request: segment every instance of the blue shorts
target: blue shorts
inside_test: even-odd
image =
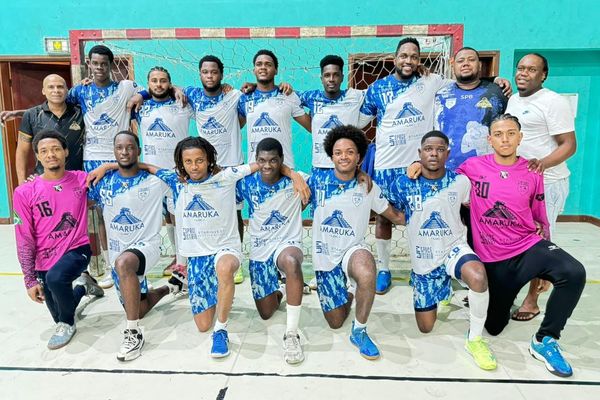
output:
[[[239,252],[233,249],[222,249],[214,254],[204,256],[188,257],[188,290],[192,313],[195,315],[203,312],[210,308],[215,306],[217,302],[217,294],[218,284],[216,272],[216,265],[220,257],[226,254],[231,254],[240,259]]]
[[[121,292],[120,287],[120,282],[119,277],[117,273],[116,268],[111,268],[111,273],[119,300],[123,306],[124,302]],[[146,298],[148,291],[148,284],[145,275],[138,276],[140,284],[140,297],[142,300]]]
[[[83,168],[86,173],[89,173],[102,165],[106,163],[114,163],[117,161],[115,160],[84,160],[83,163]]]
[[[389,192],[388,190],[394,182],[402,176],[406,175],[407,169],[408,168],[403,167],[399,168],[395,168],[387,169],[375,170],[373,180],[380,188],[384,196],[389,202],[390,198]]]
[[[255,300],[259,300],[272,294],[279,288],[279,278],[278,269],[282,277],[285,277],[285,273],[279,269],[276,263],[278,258],[282,251],[289,247],[296,247],[301,250],[300,244],[282,243],[267,260],[261,261],[249,260],[249,270],[251,281],[251,285],[253,297]]]
[[[340,262],[335,268],[330,271],[315,271],[315,275],[317,280],[317,290],[319,299],[323,312],[328,312],[344,305],[348,302],[347,276]]]

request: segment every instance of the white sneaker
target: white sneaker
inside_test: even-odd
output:
[[[120,347],[116,358],[120,361],[129,361],[138,358],[141,354],[141,350],[145,342],[143,336],[141,327],[138,327],[138,329],[125,329],[123,332],[124,336],[123,341]]]
[[[76,328],[75,324],[69,325],[63,322],[60,322],[56,324],[55,332],[48,342],[47,347],[52,350],[58,349],[68,344],[76,332]]]
[[[105,289],[111,288],[114,284],[114,283],[111,270],[107,270],[103,279],[99,281],[98,285],[102,288]]]
[[[308,288],[309,286],[311,290],[317,290],[317,281],[316,277],[313,277],[308,284]]]
[[[292,365],[301,363],[304,359],[304,354],[300,342],[300,338],[298,334],[293,332],[289,332],[284,335],[283,339],[284,359],[287,363]]]

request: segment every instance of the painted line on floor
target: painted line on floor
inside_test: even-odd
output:
[[[70,368],[27,367],[9,366],[0,366],[0,371],[15,372],[43,372],[66,373],[97,373],[120,374],[163,375],[195,375],[199,376],[208,375],[217,375],[235,377],[264,377],[287,378],[313,378],[336,379],[363,380],[385,380],[394,381],[427,382],[468,383],[513,384],[518,384],[567,385],[594,386],[600,386],[600,381],[585,381],[565,379],[557,380],[533,380],[466,378],[423,377],[362,375],[327,374],[315,373],[285,374],[262,372],[243,372],[237,373],[231,372],[197,371],[155,370],[127,369]]]

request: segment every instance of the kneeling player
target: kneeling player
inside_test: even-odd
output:
[[[466,239],[466,229],[461,220],[460,213],[461,204],[468,203],[471,185],[468,178],[445,169],[445,163],[450,151],[448,137],[439,131],[430,131],[422,137],[419,152],[421,167],[421,176],[415,180],[403,176],[391,185],[390,194],[392,203],[405,212],[408,229],[412,267],[411,280],[416,321],[420,331],[426,333],[432,330],[437,317],[437,307],[440,302],[451,297],[451,278],[455,278],[468,286],[470,325],[465,347],[480,368],[487,370],[496,369],[496,360],[481,336],[486,317],[489,299],[485,269],[478,257],[468,245]]]
[[[317,280],[318,295],[324,315],[330,327],[336,329],[342,326],[348,316],[354,295],[356,299],[356,316],[352,324],[350,340],[359,350],[361,355],[368,359],[377,359],[380,355],[379,350],[367,333],[367,321],[373,304],[375,293],[376,268],[373,256],[366,246],[364,239],[368,227],[371,210],[386,217],[396,224],[404,223],[403,214],[394,209],[382,195],[379,187],[375,183],[369,193],[365,184],[359,184],[357,177],[358,166],[363,159],[369,143],[362,131],[349,125],[333,128],[327,135],[324,141],[325,151],[332,160],[335,167],[329,173],[310,178],[311,198],[314,211],[313,228],[313,264]],[[348,277],[352,285],[347,288]]]

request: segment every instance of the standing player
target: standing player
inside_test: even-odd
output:
[[[256,160],[256,146],[261,139],[268,137],[273,137],[283,145],[285,162],[293,169],[295,165],[292,147],[292,141],[291,118],[293,118],[310,132],[310,116],[306,114],[300,105],[300,100],[297,94],[293,93],[287,95],[275,86],[274,80],[278,70],[278,60],[274,53],[268,50],[258,50],[253,59],[255,76],[257,80],[256,90],[249,94],[243,94],[240,99],[238,107],[238,112],[240,116],[241,125],[247,123],[248,149],[248,160]]]
[[[138,158],[141,152],[138,136],[129,131],[121,131],[114,137],[114,156],[117,160],[118,170],[109,171],[90,191],[90,198],[101,206],[105,223],[108,228],[109,255],[111,264],[115,266],[111,272],[121,301],[124,307],[127,321],[122,343],[117,354],[118,361],[128,361],[139,357],[145,341],[142,328],[138,323],[161,299],[171,291],[175,293],[181,290],[184,282],[175,278],[175,273],[169,284],[156,289],[148,289],[146,274],[160,259],[160,231],[162,224],[162,201],[169,191],[167,186],[157,178],[139,169]]]
[[[16,188],[13,199],[18,260],[23,271],[27,293],[32,300],[39,303],[45,302],[56,325],[55,330],[47,345],[49,349],[57,349],[68,344],[76,331],[74,316],[76,307],[84,294],[103,296],[103,291],[85,271],[90,260],[91,250],[87,233],[86,174],[81,171],[65,171],[65,165],[68,154],[67,142],[63,135],[55,131],[38,132],[32,143],[37,158],[44,168],[43,173],[35,179]]]
[[[301,363],[304,359],[298,331],[304,282],[302,268],[303,255],[302,250],[302,205],[299,197],[295,195],[291,179],[282,175],[280,171],[284,162],[283,148],[275,138],[265,138],[258,143],[256,151],[259,170],[239,181],[238,186],[239,193],[247,202],[249,206],[250,259],[249,266],[253,295],[258,312],[263,319],[269,319],[280,305],[283,295],[287,295],[287,322],[284,337],[284,360],[291,365]],[[286,278],[285,284],[280,288],[278,271]]]
[[[460,214],[461,204],[469,202],[470,183],[467,177],[446,169],[445,164],[450,152],[448,137],[439,131],[430,131],[422,137],[419,152],[422,175],[416,180],[403,176],[389,187],[393,204],[406,213],[412,267],[411,280],[416,321],[421,332],[428,333],[432,330],[437,317],[437,307],[439,303],[449,298],[451,294],[451,277],[465,283],[469,289],[468,293],[470,318],[470,325],[465,345],[466,350],[472,355],[477,365],[484,370],[492,370],[496,368],[496,360],[482,336],[489,300],[485,270],[483,265],[466,241],[466,228],[462,223]]]
[[[544,174],[545,205],[552,236],[555,232],[557,216],[562,212],[569,193],[569,170],[565,161],[576,152],[576,140],[574,122],[574,117],[567,101],[558,94],[542,86],[548,75],[548,64],[546,58],[534,52],[525,56],[518,62],[515,79],[519,95],[512,96],[508,103],[507,112],[518,117],[522,125],[523,141],[518,150],[519,154],[528,159],[537,161],[535,165],[536,171]],[[547,289],[547,283],[534,280],[530,285],[528,294],[520,308],[513,314],[512,319],[520,321],[528,321],[540,313],[537,301],[540,293]]]
[[[544,362],[548,370],[554,374],[564,377],[572,376],[572,368],[562,355],[557,341],[567,321],[577,304],[585,284],[585,269],[580,263],[558,246],[544,238],[548,238],[548,223],[544,201],[544,188],[543,179],[538,173],[528,171],[528,160],[517,156],[517,148],[523,137],[518,119],[510,114],[503,114],[491,123],[489,141],[494,150],[494,154],[467,159],[458,170],[469,178],[472,185],[470,202],[475,250],[485,265],[489,287],[489,305],[485,327],[490,334],[498,335],[509,322],[511,307],[521,288],[535,277],[550,281],[555,286],[548,300],[545,316],[536,334],[532,337],[529,350],[533,357]]]
[[[358,168],[367,150],[368,142],[363,132],[352,126],[340,126],[331,130],[327,135],[324,142],[325,151],[332,159],[335,168],[320,176],[312,177],[308,180],[311,191],[311,199],[314,211],[313,226],[313,266],[315,270],[319,298],[324,315],[330,327],[335,329],[340,328],[348,316],[354,296],[356,297],[356,316],[352,324],[350,340],[359,350],[360,354],[367,359],[377,359],[380,355],[379,350],[367,333],[367,322],[374,299],[376,271],[374,258],[366,246],[364,240],[368,225],[371,210],[384,215],[395,223],[404,223],[403,215],[389,205],[376,183],[368,193],[366,185],[359,184],[356,178]],[[350,279],[351,285],[347,288],[347,279]]]
[[[170,74],[165,68],[157,66],[151,69],[148,74],[148,91],[151,98],[145,101],[136,114],[136,120],[138,127],[138,134],[142,141],[142,155],[143,161],[166,169],[173,169],[175,165],[173,159],[174,151],[177,143],[189,135],[189,123],[194,114],[190,106],[183,107],[178,104],[174,97]],[[163,211],[165,216],[167,230],[170,241],[175,248],[176,256],[174,263],[166,268],[165,272],[169,275],[175,269],[185,272],[185,258],[179,254],[178,248],[174,233],[174,223],[173,209],[169,202],[165,199]]]

